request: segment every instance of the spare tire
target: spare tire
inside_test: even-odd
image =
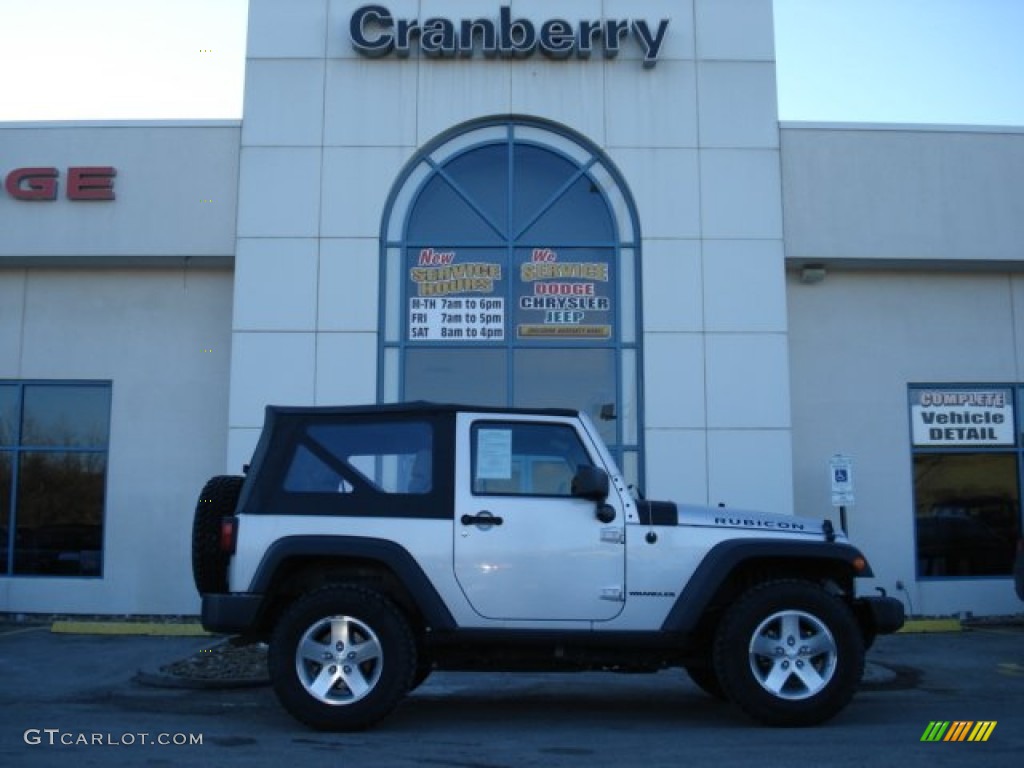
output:
[[[229,554],[221,550],[219,542],[221,518],[234,514],[244,478],[240,476],[215,476],[207,482],[200,493],[194,516],[192,534],[192,568],[195,585],[200,595],[210,593],[222,593],[227,591],[227,570]]]

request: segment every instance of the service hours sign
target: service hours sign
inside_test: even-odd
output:
[[[502,264],[492,251],[468,251],[464,254],[452,249],[424,248],[410,253],[409,285],[408,337],[410,341],[457,342],[502,341],[505,337],[505,307]]]
[[[613,288],[614,249],[588,248],[517,248],[511,257],[514,262],[511,269],[505,267],[509,254],[504,249],[423,247],[407,251],[408,342],[450,343],[502,342],[513,336],[520,341],[553,342],[591,341],[606,342],[614,339]]]

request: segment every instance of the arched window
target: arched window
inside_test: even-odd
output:
[[[608,159],[582,138],[539,121],[516,119],[473,124],[448,134],[424,148],[399,176],[385,212],[382,235],[381,401],[428,400],[498,406],[578,408],[589,413],[633,481],[639,480],[641,437],[640,371],[639,234],[634,207],[621,178]]]

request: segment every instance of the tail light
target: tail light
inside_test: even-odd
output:
[[[238,530],[238,518],[234,516],[222,517],[220,522],[219,543],[219,547],[222,552],[229,555],[233,555],[236,550]]]

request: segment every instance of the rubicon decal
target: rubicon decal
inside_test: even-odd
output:
[[[920,740],[924,742],[929,741],[964,742],[962,741],[976,742],[987,741],[997,725],[997,721],[932,721],[927,726]]]
[[[485,57],[526,58],[538,50],[550,59],[589,58],[596,49],[602,50],[605,58],[616,58],[625,40],[632,40],[643,52],[643,66],[648,68],[655,66],[665,41],[670,19],[661,19],[655,24],[639,19],[580,20],[574,24],[567,19],[554,19],[538,22],[523,18],[513,18],[510,6],[500,6],[497,20],[479,17],[455,21],[441,17],[430,17],[421,22],[417,19],[396,19],[386,7],[381,5],[367,5],[356,9],[350,20],[350,39],[355,50],[366,57],[379,57],[394,53],[400,57],[408,57],[416,43],[425,56],[442,58],[471,57],[479,49]]]
[[[714,518],[714,524],[719,526],[734,527],[760,528],[781,530],[802,531],[806,529],[806,525],[799,522],[795,522],[765,518],[754,518],[732,517],[719,516]]]

